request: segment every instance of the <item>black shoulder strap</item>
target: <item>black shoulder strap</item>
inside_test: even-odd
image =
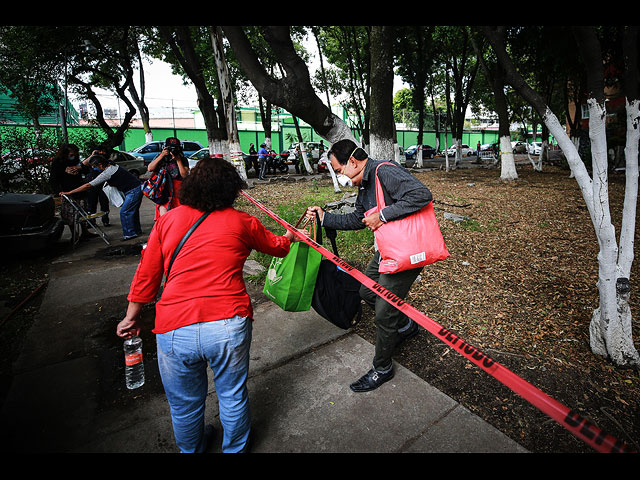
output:
[[[186,233],[176,248],[171,258],[165,277],[165,286],[169,277],[169,273],[171,269],[173,263],[182,247],[193,232],[204,220],[211,212],[205,212],[190,228]]]
[[[329,239],[331,243],[333,251],[336,256],[339,256],[337,247],[336,240],[337,233],[335,229],[331,229],[326,227],[324,227],[326,235]],[[320,232],[322,232],[322,228],[321,223],[318,212],[316,210],[316,219],[318,227]],[[322,243],[321,236],[318,243]]]

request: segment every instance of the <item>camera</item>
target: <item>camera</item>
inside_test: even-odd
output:
[[[180,142],[177,138],[173,137],[170,137],[166,139],[164,148],[168,149],[170,153],[181,153],[182,151]]]

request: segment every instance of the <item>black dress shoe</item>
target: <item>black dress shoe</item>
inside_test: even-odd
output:
[[[370,371],[355,382],[350,385],[351,390],[355,392],[367,392],[376,389],[384,383],[392,379],[395,373],[392,367],[388,372],[384,373],[378,371],[373,368]]]

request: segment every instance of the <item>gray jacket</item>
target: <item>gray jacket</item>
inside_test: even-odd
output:
[[[381,218],[387,222],[403,218],[419,210],[432,201],[432,195],[429,189],[413,176],[403,167],[395,163],[391,165],[382,165],[378,171],[378,178],[382,185],[386,206],[381,212]],[[361,222],[365,212],[376,206],[376,190],[375,179],[376,167],[383,162],[369,158],[365,166],[355,205],[355,211],[348,214],[334,214],[326,212],[323,219],[323,226],[338,230],[353,230],[365,228],[365,224]]]

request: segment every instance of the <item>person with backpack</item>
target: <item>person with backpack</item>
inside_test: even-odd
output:
[[[123,235],[120,241],[125,241],[133,239],[142,234],[139,211],[142,199],[142,194],[141,185],[139,179],[125,169],[117,165],[111,163],[105,158],[99,155],[95,154],[85,160],[91,167],[96,168],[101,171],[94,179],[68,192],[61,192],[61,195],[72,195],[76,193],[87,191],[93,188],[101,188],[105,182],[119,190],[124,195],[124,201],[120,208],[120,217]]]
[[[170,191],[169,199],[166,204],[156,205],[155,221],[167,211],[180,205],[179,196],[179,192],[182,182],[189,173],[189,166],[188,161],[184,156],[179,139],[172,137],[168,137],[165,142],[165,146],[162,151],[148,166],[148,172],[155,172],[162,168],[166,169],[166,172],[171,181],[169,185]]]

